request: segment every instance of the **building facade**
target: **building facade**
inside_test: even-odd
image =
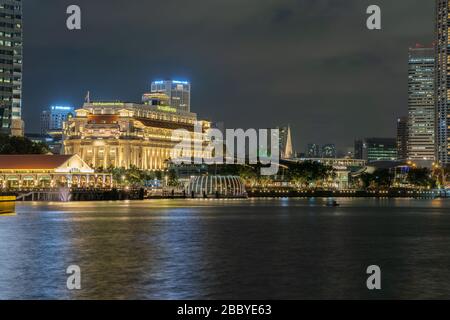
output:
[[[397,158],[403,160],[407,159],[408,155],[408,118],[406,117],[401,117],[397,119]]]
[[[78,155],[0,155],[0,190],[23,190],[39,188],[76,187],[112,188],[113,182],[111,174],[95,173]]]
[[[436,154],[435,137],[435,120],[436,115],[435,110],[435,101],[434,96],[435,92],[434,83],[434,48],[422,48],[418,47],[409,49],[408,78],[408,146],[407,159],[415,161],[427,161],[431,162],[435,161]]]
[[[335,144],[326,144],[322,146],[322,158],[336,158],[337,154],[336,153],[336,148]]]
[[[23,136],[24,132],[24,124],[22,120],[22,1],[18,0],[0,0],[0,132],[16,136]]]
[[[317,144],[312,144],[312,143],[307,145],[306,156],[306,157],[311,158],[319,158],[321,157],[320,146]]]
[[[190,112],[191,100],[191,86],[190,82],[186,81],[172,80],[159,80],[151,82],[151,93],[163,93],[169,97],[169,106],[173,107],[180,111]]]
[[[450,163],[450,139],[449,135],[450,119],[450,70],[449,62],[450,56],[449,27],[449,16],[450,12],[449,7],[449,0],[436,0],[436,31],[435,66],[435,98],[436,126],[435,130],[436,134],[436,158],[441,165],[446,165]]]
[[[393,161],[397,160],[397,138],[366,138],[364,139],[355,141],[355,158],[365,160],[369,162],[376,161]]]
[[[180,157],[175,146],[181,141],[173,138],[174,130],[183,129],[189,135],[193,142],[187,150],[183,150],[183,158],[210,158],[210,154],[203,148],[206,143],[205,131],[210,128],[210,121],[198,121],[195,113],[184,112],[168,106],[114,102],[93,102],[84,104],[82,108],[75,111],[75,116],[68,119],[64,126],[64,154],[77,154],[88,164],[94,168],[122,167],[127,168],[134,166],[143,170],[163,170],[167,168],[169,161]]]
[[[64,122],[67,121],[68,117],[74,115],[74,108],[69,106],[51,106],[48,110],[44,110],[41,114],[40,124],[41,130],[41,135],[47,135],[51,131],[58,131],[58,130],[62,131]]]

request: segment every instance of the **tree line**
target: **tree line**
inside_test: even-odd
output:
[[[42,143],[37,143],[30,140],[28,138],[22,137],[9,136],[5,134],[0,134],[0,154],[4,155],[25,154],[46,154],[51,152],[46,145]]]

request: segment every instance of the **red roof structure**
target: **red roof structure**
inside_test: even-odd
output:
[[[73,155],[0,155],[0,170],[31,170],[35,169],[46,170],[52,170],[57,168],[63,165],[67,161],[73,157]]]

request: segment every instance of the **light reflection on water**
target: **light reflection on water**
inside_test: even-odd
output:
[[[113,202],[18,203],[16,216],[0,217],[0,299],[16,298],[65,299],[75,298],[120,299],[236,299],[367,298],[450,298],[450,227],[450,200],[374,199],[347,199],[338,199],[340,207],[328,208],[323,199],[167,200]],[[369,292],[365,286],[365,268],[371,264],[381,265],[382,275],[382,292]],[[73,264],[80,265],[82,272],[82,291],[67,291],[66,286],[66,267]]]

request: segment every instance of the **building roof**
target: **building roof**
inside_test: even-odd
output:
[[[55,169],[61,166],[66,162],[74,156],[72,155],[0,155],[0,170],[30,170],[35,169],[48,170]]]
[[[176,129],[185,129],[189,131],[194,131],[194,124],[177,122],[170,121],[166,121],[154,119],[145,118],[139,117],[134,118],[145,126],[149,127],[153,127],[171,129],[175,130]]]

